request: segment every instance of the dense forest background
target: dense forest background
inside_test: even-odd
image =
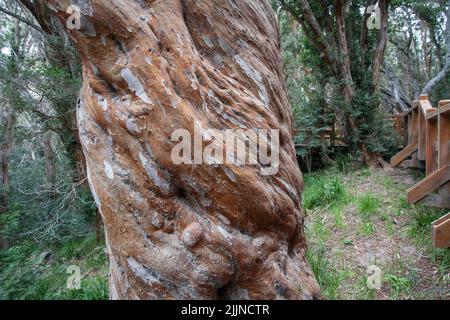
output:
[[[84,161],[75,120],[75,112],[82,76],[79,59],[59,24],[42,24],[33,1],[0,0],[0,135],[1,157],[0,210],[0,298],[74,298],[103,299],[107,297],[107,268],[98,213],[87,182]],[[341,165],[343,159],[357,160],[369,166],[386,166],[385,160],[398,150],[398,142],[389,115],[407,111],[420,94],[428,93],[433,104],[450,97],[450,42],[450,1],[382,0],[378,1],[364,0],[340,1],[273,0],[272,4],[279,21],[286,80],[293,109],[298,157],[311,170],[313,152],[319,153],[322,167]],[[94,271],[85,275],[82,289],[66,292],[64,288],[68,260]],[[339,143],[330,145],[323,137],[333,127]],[[369,8],[377,2],[379,9],[372,13]],[[375,28],[368,28],[369,23],[375,23]]]

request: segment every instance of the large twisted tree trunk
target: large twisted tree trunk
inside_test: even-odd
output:
[[[306,259],[306,248],[300,199],[302,181],[291,136],[291,111],[284,84],[276,21],[267,1],[177,0],[153,1],[97,0],[93,1],[72,1],[82,8],[81,30],[68,30],[83,60],[84,81],[77,113],[81,139],[87,161],[89,181],[104,221],[110,261],[110,292],[113,299],[155,299],[276,298],[309,299],[318,297],[318,286]],[[193,134],[194,126],[200,124],[220,130],[239,128],[280,129],[280,164],[278,173],[273,176],[263,176],[259,166],[201,165],[175,165],[170,157],[176,143],[170,140],[175,129],[187,129]],[[48,0],[48,5],[64,25],[70,16],[65,12],[71,1]]]

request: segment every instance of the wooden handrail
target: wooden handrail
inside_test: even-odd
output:
[[[430,113],[437,110],[436,108],[433,108],[428,98],[428,95],[421,95],[419,99],[419,103],[421,108],[422,114],[425,116]]]

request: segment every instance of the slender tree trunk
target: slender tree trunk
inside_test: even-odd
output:
[[[428,81],[431,77],[431,55],[430,53],[427,32],[426,28],[424,28],[425,23],[422,23],[423,28],[421,28],[422,42],[422,50],[424,58],[424,62],[423,67],[425,76]]]
[[[430,94],[433,89],[447,77],[450,72],[450,0],[449,0],[447,4],[447,10],[446,33],[446,44],[447,50],[444,68],[433,78],[427,83],[422,92],[422,94]]]
[[[334,0],[337,27],[338,49],[340,53],[341,59],[338,59],[340,66],[339,70],[341,74],[339,78],[345,83],[343,84],[344,90],[344,95],[346,102],[350,102],[353,98],[354,93],[353,84],[353,79],[351,71],[350,54],[348,46],[347,37],[346,27],[344,15],[345,0]]]
[[[83,8],[80,30],[69,30],[70,35],[82,57],[84,78],[80,104],[77,109],[80,135],[86,158],[89,181],[104,222],[110,261],[110,293],[112,299],[212,299],[216,298],[257,299],[312,299],[319,295],[318,285],[306,260],[306,245],[300,201],[302,178],[297,164],[292,136],[291,111],[284,83],[276,19],[268,2],[259,0],[235,1],[213,0],[118,1],[98,0]],[[175,165],[170,156],[176,143],[170,140],[175,129],[183,129],[193,134],[202,124],[220,130],[244,128],[280,129],[280,163],[278,172],[269,178],[261,174],[260,166],[207,165]],[[53,11],[65,26],[69,16],[66,12],[69,1],[48,0]]]
[[[389,5],[389,0],[380,0],[378,4],[380,8],[380,22],[381,28],[379,31],[378,37],[372,64],[372,94],[374,94],[378,91],[379,87],[381,68],[384,58],[388,37],[388,27]]]
[[[2,187],[3,191],[0,195],[0,214],[4,213],[8,211],[9,203],[10,176],[9,170],[10,158],[13,140],[13,128],[15,121],[15,116],[11,113],[7,119],[3,137],[0,139],[1,163],[1,167]],[[9,247],[8,239],[0,237],[0,249],[4,249]],[[4,227],[0,225],[0,228]]]
[[[60,132],[60,137],[63,142],[66,151],[68,155],[71,166],[75,171],[74,179],[74,183],[84,182],[88,187],[87,176],[86,160],[85,158],[79,135],[79,131],[77,128],[77,123],[76,114],[74,114],[73,117],[70,117],[70,122],[73,122],[73,127],[67,128],[64,132]]]
[[[0,207],[0,213],[8,210],[9,197],[10,179],[9,169],[11,149],[12,149],[12,134],[13,128],[15,121],[15,117],[12,113],[8,118],[6,124],[2,141],[1,146],[1,158],[2,178],[3,192],[1,196]]]
[[[96,215],[96,244],[99,245],[101,240],[101,230],[102,224],[100,211],[99,213],[97,210]]]
[[[53,149],[50,136],[46,136],[43,143],[44,145],[44,150],[45,168],[46,184],[48,189],[50,193],[50,197],[54,199],[56,196],[55,184],[56,182],[56,174],[55,157],[55,153]]]

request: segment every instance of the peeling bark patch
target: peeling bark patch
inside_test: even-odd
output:
[[[103,96],[96,94],[97,100],[99,105],[102,107],[103,111],[107,111],[108,109],[108,102]]]
[[[267,90],[263,82],[260,72],[251,67],[247,62],[243,60],[241,56],[235,54],[234,59],[238,64],[239,64],[241,68],[249,78],[253,80],[258,86],[260,90],[259,95],[266,108],[268,107],[269,101]]]
[[[104,163],[104,169],[105,173],[108,178],[108,179],[113,180],[114,178],[114,174],[111,164],[105,160]]]
[[[139,79],[127,68],[126,68],[121,71],[121,75],[125,80],[128,84],[130,90],[136,94],[144,103],[149,104],[151,103],[151,101],[147,95],[143,86]]]
[[[151,215],[151,222],[153,226],[157,229],[158,229],[162,228],[163,224],[163,220],[161,216],[161,215],[156,212],[153,212]]]
[[[149,284],[153,284],[153,283],[157,284],[159,282],[159,278],[155,274],[151,272],[141,264],[134,259],[133,257],[128,257],[127,262],[132,271],[133,271],[134,275],[143,281]]]
[[[210,37],[205,35],[206,36],[202,36],[204,37],[202,38],[204,42],[209,48],[213,48],[214,46],[214,45],[211,40]]]
[[[224,171],[227,176],[231,181],[236,182],[236,177],[233,171],[228,168],[224,167]]]
[[[128,131],[133,134],[139,133],[139,128],[132,118],[128,118],[126,122],[126,126]]]
[[[71,0],[73,1],[73,5],[75,5],[79,7],[82,14],[84,15],[91,16],[92,18],[94,11],[90,0]]]
[[[228,240],[233,238],[232,237],[232,236],[226,229],[219,225],[218,228],[217,226],[219,232],[224,238]]]
[[[226,54],[231,56],[235,54],[235,50],[231,47],[229,45],[224,39],[220,38],[219,39],[219,44],[220,46]]]
[[[150,179],[152,180],[157,187],[161,189],[164,193],[168,193],[170,190],[170,185],[168,181],[161,177],[160,176],[157,169],[155,165],[150,161],[140,152],[139,153],[139,158]]]

